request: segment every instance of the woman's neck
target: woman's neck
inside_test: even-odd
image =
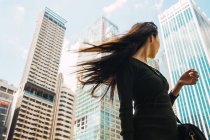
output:
[[[147,57],[145,56],[138,56],[134,55],[131,57],[133,57],[147,64],[148,64],[147,61]]]
[[[141,61],[142,61],[147,64],[147,56],[148,52],[147,54],[148,50],[147,48],[148,48],[147,44],[146,44],[140,48],[132,57],[133,57]]]

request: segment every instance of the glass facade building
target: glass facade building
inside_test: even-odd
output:
[[[87,91],[93,86],[85,86],[82,90],[79,83],[76,93],[76,110],[75,119],[74,136],[74,140],[118,140],[122,139],[120,135],[120,130],[121,130],[120,126],[119,111],[119,101],[116,93],[115,95],[113,105],[109,101],[109,90],[104,98],[100,103],[99,100],[100,98],[97,99],[92,97]],[[118,27],[103,16],[92,25],[88,28],[87,32],[83,35],[79,41],[80,42],[86,41],[90,43],[97,43],[102,41],[118,33]],[[100,57],[97,53],[91,53],[89,54],[79,54],[78,61]],[[95,93],[94,95],[103,95],[103,91],[107,88],[103,84]],[[88,47],[81,43],[79,47]]]
[[[182,73],[189,69],[193,68],[198,71],[199,76],[199,80],[196,85],[188,86],[184,86],[181,90],[177,99],[177,104],[178,115],[183,123],[192,123],[199,127],[204,133],[209,140],[210,138],[210,100],[209,95],[210,97],[210,21],[208,17],[197,7],[194,1],[190,0],[182,0],[175,4],[171,7],[163,12],[159,17],[164,46],[165,48],[166,56],[170,73],[170,78],[172,81],[172,85],[175,85]]]

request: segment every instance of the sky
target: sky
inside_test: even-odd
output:
[[[92,24],[103,15],[119,27],[119,33],[126,33],[136,22],[153,21],[159,28],[158,15],[177,2],[179,0],[99,0],[58,0],[0,0],[0,45],[0,78],[5,80],[17,87],[21,79],[26,61],[27,56],[32,40],[34,32],[36,27],[36,23],[40,13],[46,6],[51,9],[62,17],[67,20],[66,29],[61,60],[60,72],[64,72],[65,83],[74,91],[75,89],[75,76],[69,74],[72,69],[68,66],[75,65],[77,54],[70,54],[66,52],[70,48],[75,47],[75,43],[79,38],[87,29]],[[210,0],[194,0],[204,13],[210,18]],[[162,41],[160,41],[161,46],[157,56],[158,57],[160,56],[163,49]],[[161,73],[165,74],[164,69]]]

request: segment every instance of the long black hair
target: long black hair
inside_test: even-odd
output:
[[[132,27],[126,34],[115,36],[106,40],[101,43],[97,45],[88,43],[84,43],[92,46],[89,48],[87,48],[80,49],[76,52],[83,53],[92,52],[96,52],[103,55],[99,58],[96,58],[88,61],[77,63],[78,68],[76,72],[77,72],[78,77],[77,78],[81,83],[82,84],[82,88],[86,85],[94,84],[93,88],[91,90],[90,94],[94,97],[99,97],[101,96],[96,96],[94,95],[94,91],[101,85],[107,85],[107,88],[104,94],[100,100],[102,100],[106,94],[109,89],[111,88],[110,96],[110,100],[111,100],[113,104],[114,93],[116,84],[116,75],[119,71],[123,69],[124,65],[124,61],[128,60],[135,52],[145,44],[149,36],[153,35],[156,37],[158,33],[158,30],[156,25],[152,22],[144,22],[140,23],[135,23]]]

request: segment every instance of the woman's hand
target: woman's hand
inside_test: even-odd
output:
[[[177,96],[178,96],[179,93],[181,89],[184,85],[192,85],[196,84],[197,80],[198,82],[198,76],[199,78],[198,72],[193,69],[191,69],[183,73],[179,80],[178,81],[174,88],[171,92],[172,95]]]
[[[182,74],[182,75],[179,80],[178,79],[179,84],[183,86],[184,85],[192,85],[196,84],[197,80],[198,82],[199,77],[198,72],[193,69],[191,69],[189,70]]]

